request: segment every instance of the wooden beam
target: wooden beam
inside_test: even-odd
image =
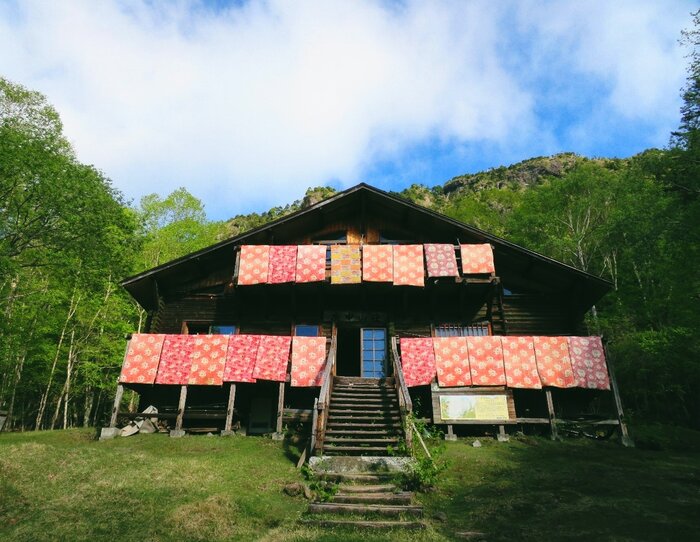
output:
[[[558,440],[558,433],[556,421],[554,406],[551,391],[550,389],[545,389],[545,393],[548,411],[551,430],[551,440]]]
[[[112,428],[116,427],[117,419],[118,414],[124,391],[124,387],[122,384],[118,384],[115,396],[114,403],[110,419],[109,427]]]
[[[616,378],[612,359],[607,350],[607,346],[603,343],[604,352],[607,363],[608,372],[611,386],[615,402],[617,416],[619,423],[621,435],[621,441],[624,447],[634,447],[634,443],[629,434],[627,426],[624,420],[624,413],[618,386]]]
[[[234,410],[235,399],[236,393],[236,384],[231,382],[229,389],[229,393],[225,424],[224,431],[227,435],[228,434],[232,433],[232,421]]]
[[[238,276],[239,275],[240,263],[241,252],[240,247],[236,249],[236,254],[235,258],[234,269],[232,279],[231,279],[233,283],[237,282]]]

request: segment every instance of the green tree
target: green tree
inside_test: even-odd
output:
[[[45,413],[52,409],[52,419],[66,426],[78,422],[77,406],[93,396],[93,392],[82,385],[83,356],[97,341],[108,345],[112,352],[123,347],[122,333],[115,332],[120,324],[134,318],[133,308],[124,304],[124,294],[117,290],[117,280],[132,270],[135,223],[134,214],[124,206],[121,196],[98,170],[78,162],[63,135],[60,117],[40,94],[0,78],[0,312],[0,405],[4,405],[14,414],[12,423],[22,427],[45,424]],[[102,367],[109,363],[109,358],[101,358]]]
[[[179,188],[163,199],[155,193],[143,197],[136,212],[141,224],[143,239],[141,258],[139,266],[141,270],[151,268],[214,243],[223,238],[225,229],[222,223],[208,221],[202,202],[189,193],[185,188]]]

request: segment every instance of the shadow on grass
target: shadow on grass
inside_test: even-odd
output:
[[[308,436],[302,434],[294,433],[290,435],[285,435],[283,442],[283,449],[285,457],[296,466],[303,452],[304,448],[308,446],[309,440]]]
[[[437,490],[422,497],[429,515],[443,510],[448,516],[447,522],[438,528],[446,534],[461,531],[484,532],[489,540],[649,540],[694,539],[697,534],[700,514],[700,454],[663,452],[627,449],[614,442],[599,442],[584,440],[553,442],[541,438],[523,437],[506,444],[482,440],[483,448],[472,448],[471,440],[448,444],[446,456],[451,465],[438,482]]]

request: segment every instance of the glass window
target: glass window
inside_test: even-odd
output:
[[[379,378],[386,376],[385,360],[386,358],[386,330],[381,328],[362,328],[362,377]]]
[[[486,322],[464,326],[459,324],[444,324],[435,326],[435,337],[441,337],[466,336],[487,336],[491,335],[490,330],[490,325]]]
[[[319,336],[319,326],[315,325],[296,325],[294,331],[294,335],[296,336],[315,337]]]
[[[233,325],[211,325],[209,328],[209,334],[213,334],[232,335],[237,333],[237,326]]]
[[[207,334],[209,333],[210,324],[201,322],[186,322],[185,327],[185,333],[190,335],[194,335]]]

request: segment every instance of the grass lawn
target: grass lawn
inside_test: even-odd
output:
[[[420,496],[430,527],[422,533],[324,532],[296,524],[308,505],[302,497],[287,497],[282,491],[284,484],[302,479],[294,467],[296,451],[264,438],[241,437],[225,438],[199,436],[173,440],[164,435],[145,435],[103,442],[93,441],[94,431],[74,430],[16,434],[0,433],[0,541],[107,540],[115,541],[220,540],[317,541],[348,540],[454,540],[460,531],[481,531],[488,540],[692,540],[700,534],[700,452],[625,449],[614,443],[579,440],[554,443],[544,439],[523,437],[504,444],[481,438],[482,448],[472,448],[470,439],[446,444],[443,456],[449,465],[435,490]],[[430,519],[440,510],[448,515],[443,523]]]

